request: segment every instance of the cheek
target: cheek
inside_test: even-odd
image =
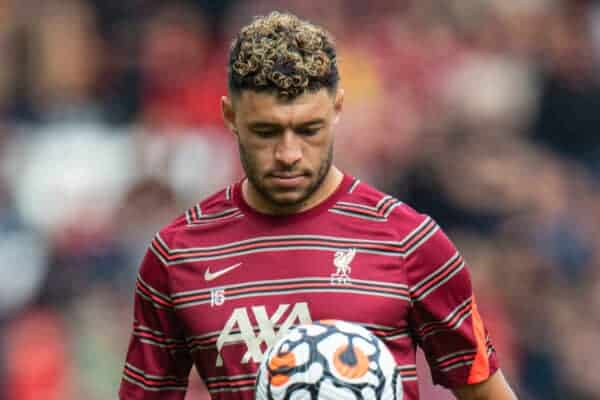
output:
[[[312,159],[316,161],[325,157],[332,145],[332,137],[328,136],[324,136],[307,142],[304,147],[304,151],[305,157]]]
[[[273,150],[273,146],[263,143],[257,143],[250,140],[240,144],[243,148],[246,154],[246,157],[252,161],[255,166],[265,168],[271,163],[272,163],[274,151]]]

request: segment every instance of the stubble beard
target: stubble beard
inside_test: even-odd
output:
[[[258,169],[256,161],[250,152],[246,151],[242,144],[238,142],[241,163],[248,180],[253,187],[267,202],[276,207],[294,208],[296,206],[301,207],[317,190],[323,183],[327,175],[331,168],[333,160],[333,143],[331,143],[325,156],[321,161],[316,174],[316,178],[311,183],[304,191],[301,196],[295,199],[280,199],[276,197],[268,187],[264,183],[264,174]],[[315,174],[310,174],[312,180]]]

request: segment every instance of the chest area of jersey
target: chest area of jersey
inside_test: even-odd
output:
[[[240,365],[259,362],[266,348],[294,326],[324,319],[340,319],[364,325],[382,336],[407,335],[406,318],[409,306],[409,295],[401,260],[396,256],[363,252],[354,248],[328,250],[296,249],[273,252],[266,251],[195,263],[178,268],[172,298],[175,309],[185,325],[194,352],[202,352],[202,359],[216,367],[222,366],[229,359]]]
[[[293,300],[310,301],[324,313],[318,317],[328,317],[330,307],[340,308],[339,300],[344,300],[344,305],[355,310],[365,308],[366,312],[374,305],[381,307],[389,301],[395,304],[409,301],[407,284],[401,258],[396,256],[363,251],[355,248],[311,249],[278,247],[277,251],[266,249],[259,252],[237,255],[233,253],[226,257],[194,262],[177,267],[171,274],[173,304],[176,310],[195,309],[220,314],[219,309],[262,304],[273,307]]]

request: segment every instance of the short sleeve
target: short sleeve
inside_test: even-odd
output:
[[[431,236],[406,258],[406,268],[410,289],[411,306],[410,323],[418,343],[423,349],[431,369],[434,383],[450,388],[482,382],[492,375],[498,367],[495,351],[477,308],[466,261],[439,227]]]
[[[126,358],[119,394],[120,400],[183,400],[188,386],[188,378],[192,365],[182,326],[178,323],[169,294],[168,270],[150,249],[146,254],[142,262],[136,284],[135,292],[133,329]]]

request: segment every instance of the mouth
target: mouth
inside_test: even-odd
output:
[[[269,175],[269,179],[277,186],[288,188],[292,188],[297,186],[301,184],[308,177],[304,174],[296,174],[275,173]]]

